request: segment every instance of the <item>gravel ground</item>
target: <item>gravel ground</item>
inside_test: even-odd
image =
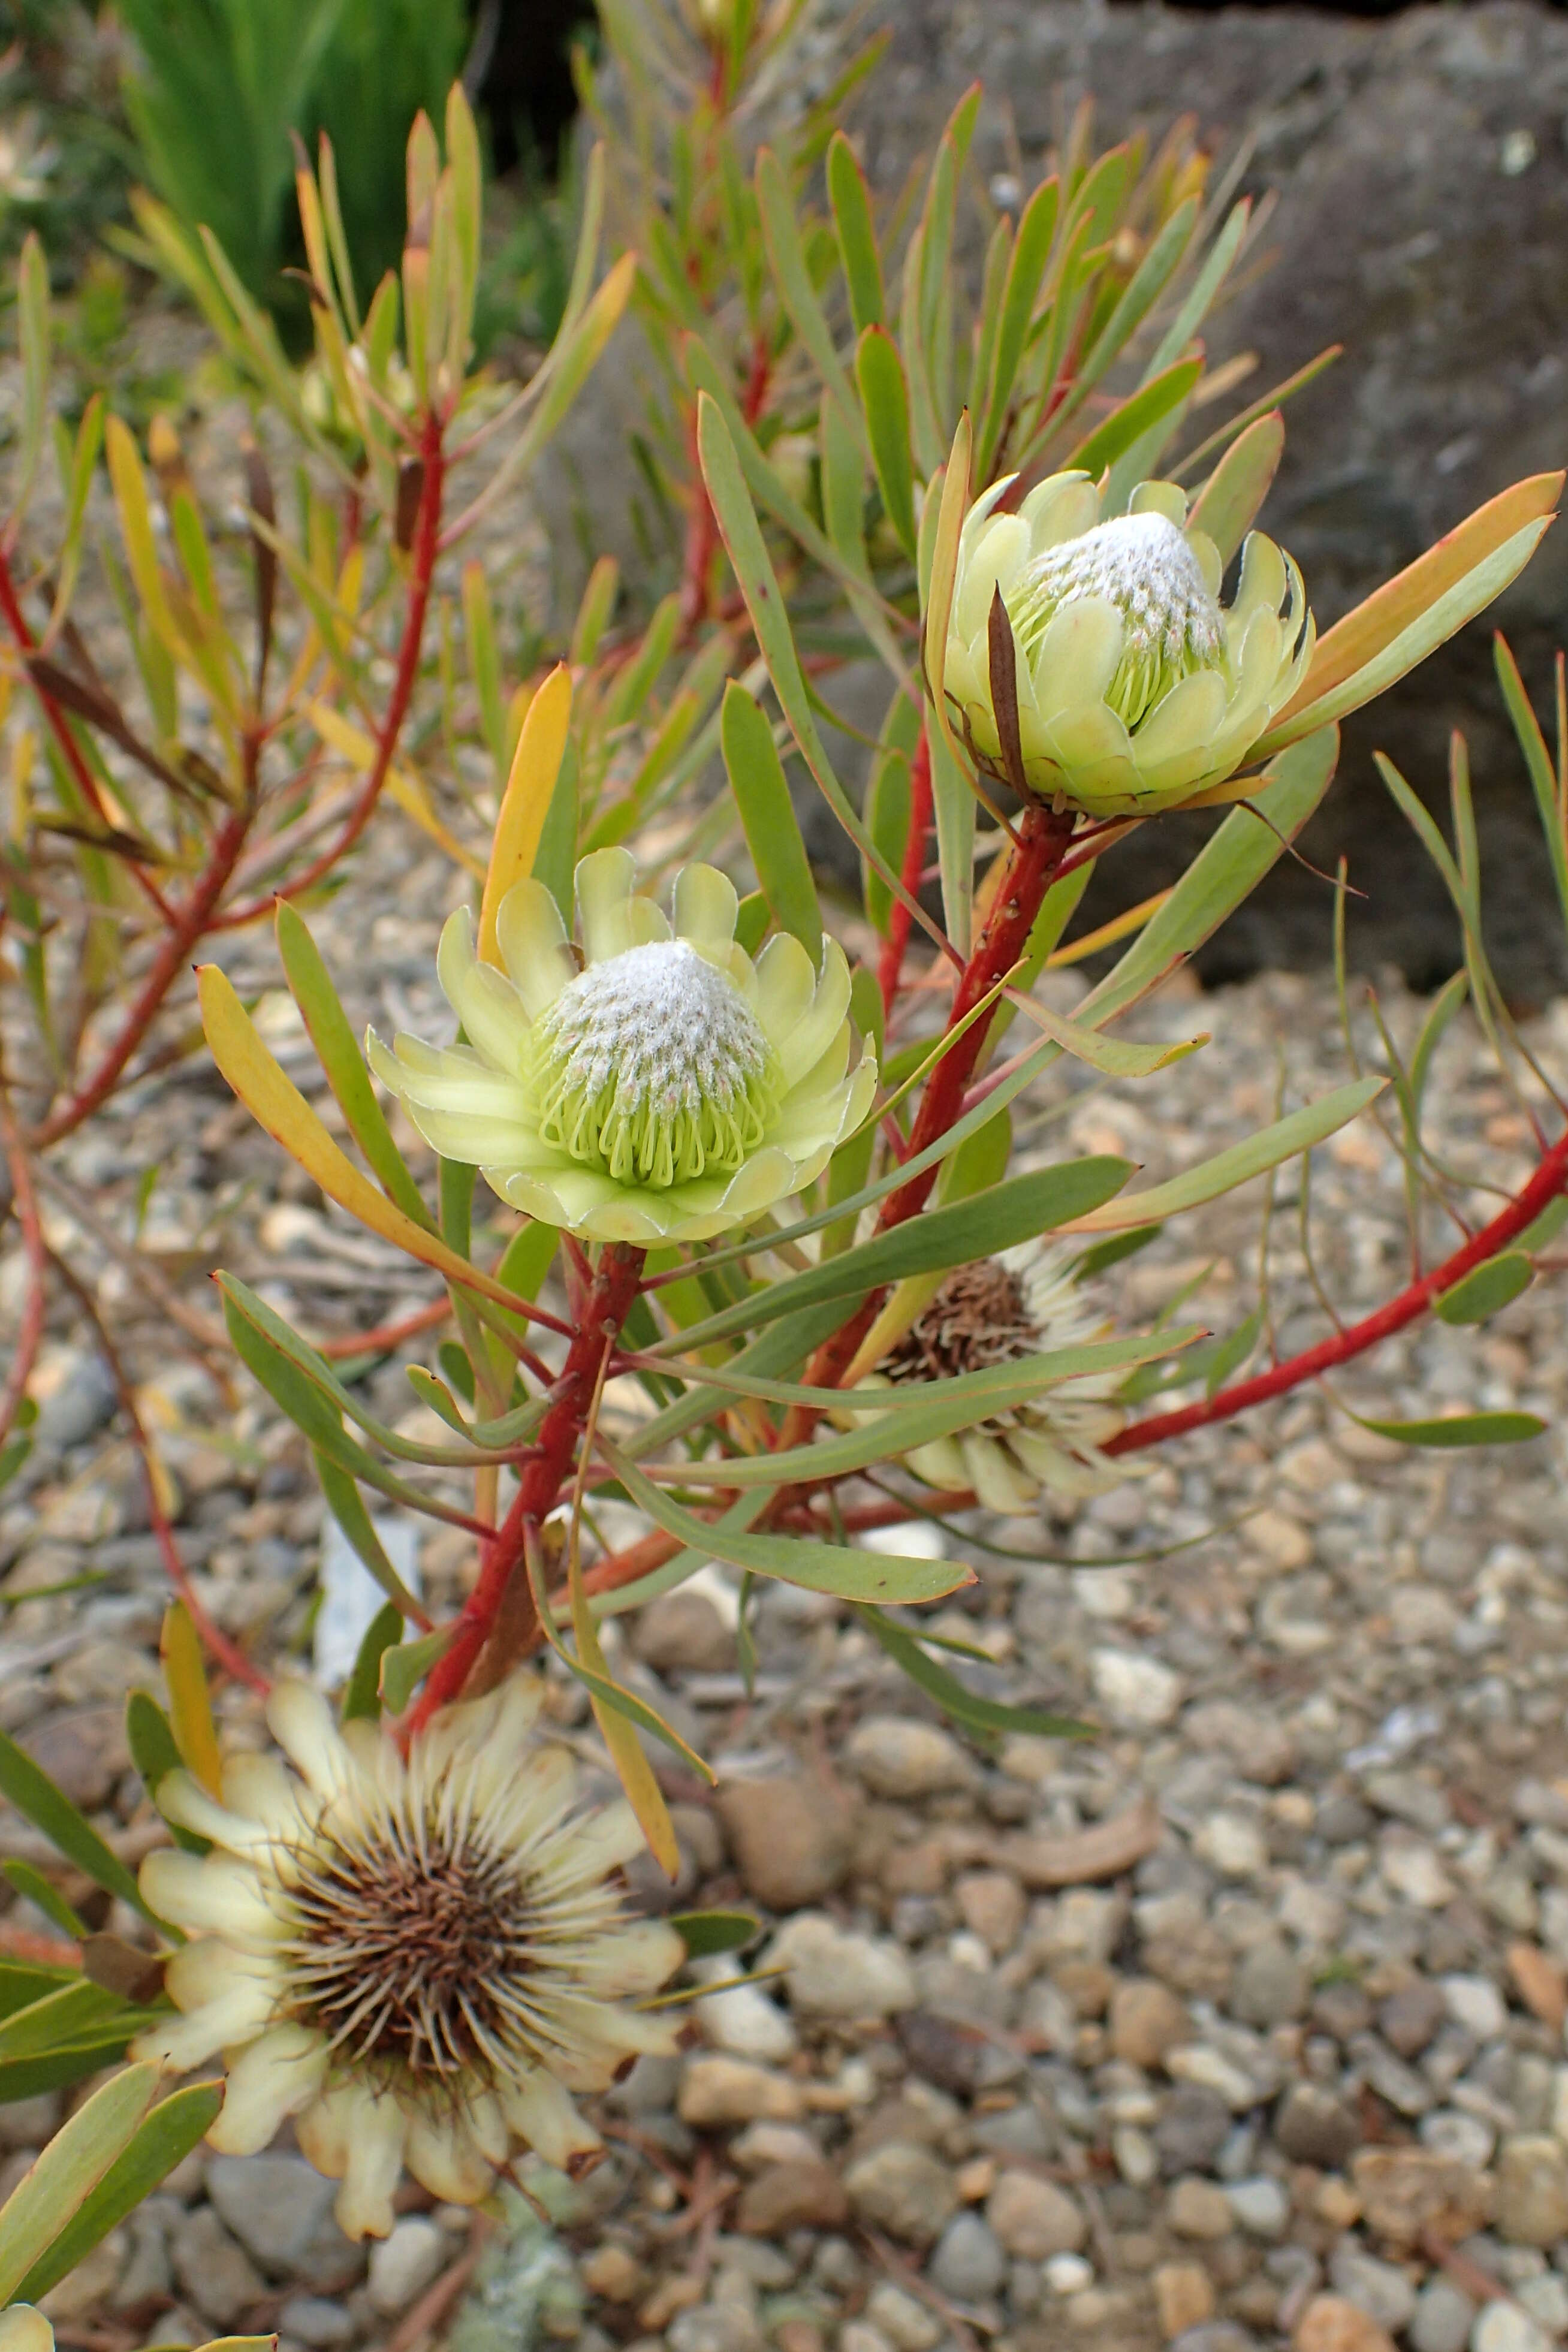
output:
[[[963,1670],[994,1696],[1076,1707],[1100,1727],[1083,1745],[1014,1736],[987,1756],[952,1734],[832,1603],[775,1586],[761,1597],[762,1676],[749,1706],[735,1667],[732,1590],[716,1571],[647,1612],[616,1651],[622,1667],[719,1765],[718,1793],[671,1776],[686,1903],[744,1899],[764,1915],[766,1983],[702,1997],[684,2058],[643,2063],[609,2102],[613,2158],[576,2189],[537,2179],[553,2229],[515,2198],[500,2230],[409,2190],[394,2238],[364,2256],[335,2231],[330,2189],[287,2145],[253,2160],[195,2157],[51,2299],[63,2341],[115,2352],[265,2325],[292,2346],[490,2350],[552,2341],[674,2352],[1238,2352],[1290,2343],[1307,2352],[1529,2352],[1568,2339],[1568,1654],[1561,1437],[1477,1454],[1404,1453],[1309,1392],[1236,1427],[1196,1434],[1077,1517],[980,1528],[976,1582],[939,1617],[994,1663]],[[166,1297],[138,1297],[105,1237],[129,1232],[141,1168],[160,1166],[143,1228],[172,1296],[210,1315],[203,1273],[228,1265],[317,1331],[363,1329],[430,1297],[423,1279],[321,1205],[201,1068],[140,1091],[74,1146],[49,1220],[128,1327],[127,1357],[179,1489],[179,1540],[212,1613],[269,1662],[306,1651],[322,1515],[298,1442],[239,1380],[226,1412],[205,1371],[175,1354]],[[133,1457],[84,1335],[60,1323],[43,1364],[37,1454],[0,1507],[0,1717],[132,1859],[158,1834],[119,1728],[126,1690],[153,1680],[164,1587]],[[1033,1149],[1123,1150],[1157,1179],[1345,1076],[1329,983],[1273,975],[1205,999],[1177,983],[1139,1016],[1142,1034],[1215,1034],[1207,1050],[1134,1088],[1052,1074]],[[1351,1314],[1397,1288],[1407,1256],[1398,1161],[1366,1122],[1316,1155],[1310,1266],[1287,1175],[1273,1216],[1272,1310],[1286,1349],[1325,1328],[1313,1277]],[[1543,1282],[1477,1334],[1421,1328],[1345,1377],[1342,1402],[1387,1415],[1518,1405],[1559,1419],[1568,1376],[1558,1292]],[[394,824],[317,929],[360,1014],[426,1015],[445,878],[410,862]],[[1145,1322],[1195,1282],[1182,1315],[1226,1328],[1251,1306],[1261,1202],[1256,1189],[1190,1221],[1106,1278],[1118,1310]],[[1439,1153],[1458,1171],[1517,1181],[1529,1131],[1466,1018],[1440,1052],[1429,1101]],[[55,2119],[38,2103],[0,2110],[0,2192]],[[425,1524],[420,1567],[438,1601],[461,1591],[464,1546]],[[274,996],[262,1025],[308,1090],[309,1051]],[[1568,1066],[1568,1003],[1532,1023],[1537,1050]],[[276,981],[265,938],[233,943],[233,969],[252,985]],[[379,1410],[409,1412],[401,1359],[367,1375]],[[232,1688],[219,1701],[233,1738],[260,1739],[254,1701]],[[0,1316],[16,1311],[20,1261],[0,1258]],[[1385,1012],[1407,1036],[1422,1009],[1390,988]],[[8,1850],[58,1863],[12,1817]],[[552,1701],[568,1738],[584,1728],[572,1688]]]

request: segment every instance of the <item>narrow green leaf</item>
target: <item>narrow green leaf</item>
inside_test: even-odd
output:
[[[397,1643],[405,1624],[401,1612],[389,1601],[376,1613],[362,1640],[342,1701],[342,1712],[344,1722],[361,1718],[375,1720],[380,1715],[381,1664],[384,1654]]]
[[[64,1936],[79,1943],[89,1933],[82,1921],[45,1874],[29,1863],[15,1858],[0,1863],[0,1870],[18,1895],[34,1906]]]
[[[860,336],[870,327],[879,325],[884,316],[884,293],[878,244],[866,181],[847,137],[839,130],[830,142],[826,162],[826,179],[855,331]]]
[[[894,895],[908,905],[921,928],[930,930],[929,920],[896,875],[887,869],[829,762],[816,724],[782,593],[756,519],[735,446],[718,404],[705,393],[699,397],[699,448],[704,478],[717,520],[781,708],[810,772],[841,824]]]
[[[354,1551],[400,1616],[419,1622],[426,1612],[402,1580],[382,1545],[354,1479],[321,1452],[315,1453],[315,1467],[326,1504]]]
[[[124,1999],[79,1975],[0,2022],[0,2062],[45,2053],[114,2032],[129,2011]]]
[[[1138,440],[1181,408],[1197,384],[1204,370],[1201,359],[1178,362],[1122,403],[1063,458],[1059,470],[1081,469],[1097,478]]]
[[[1218,236],[1215,239],[1189,294],[1182,303],[1151,360],[1142,380],[1148,381],[1180,356],[1207,314],[1236,260],[1251,217],[1251,201],[1246,197],[1234,205]]]
[[[1544,1433],[1549,1424],[1535,1415],[1519,1412],[1479,1412],[1426,1420],[1391,1421],[1355,1416],[1363,1427],[1401,1444],[1439,1449],[1526,1442]]]
[[[1348,1083],[1173,1179],[1097,1209],[1077,1221],[1074,1231],[1116,1231],[1123,1224],[1142,1225],[1169,1218],[1219,1197],[1319,1143],[1357,1117],[1384,1089],[1387,1081],[1373,1076]]]
[[[829,538],[847,569],[869,580],[869,565],[865,537],[865,452],[862,435],[846,425],[837,405],[825,395],[819,405],[819,478],[824,518]]]
[[[942,1271],[1006,1248],[1081,1218],[1120,1192],[1132,1172],[1131,1162],[1110,1157],[1087,1157],[1020,1175],[977,1196],[926,1211],[873,1237],[860,1247],[756,1292],[712,1316],[665,1347],[689,1350],[827,1300],[857,1297],[912,1275]],[[994,1117],[995,1101],[981,1107]]]
[[[1568,818],[1559,790],[1558,778],[1512,652],[1500,632],[1494,638],[1494,660],[1500,685],[1528,771],[1548,849],[1563,919],[1568,924]]]
[[[1203,530],[1214,541],[1224,565],[1230,564],[1262,505],[1278,469],[1285,442],[1283,415],[1276,409],[1259,418],[1237,437],[1201,489],[1189,514],[1189,526]]]
[[[155,1698],[146,1690],[134,1690],[127,1697],[125,1721],[126,1739],[132,1760],[149,1796],[155,1799],[156,1789],[166,1775],[184,1765],[168,1717]],[[172,1836],[183,1848],[199,1854],[209,1851],[209,1841],[180,1826],[170,1823]]]
[[[1151,1360],[1163,1360],[1197,1337],[1196,1332],[1162,1332],[1154,1336],[1086,1343],[1079,1347],[1047,1351],[950,1379],[879,1391],[884,1412],[849,1431],[784,1452],[691,1463],[683,1473],[684,1482],[742,1490],[760,1486],[776,1486],[802,1480],[835,1478],[904,1454],[1018,1408],[1067,1380],[1128,1370]]]
[[[1205,1370],[1205,1394],[1212,1398],[1227,1380],[1247,1361],[1256,1348],[1262,1328],[1261,1311],[1255,1309],[1231,1332],[1215,1345],[1208,1358]]]
[[[1272,763],[1251,797],[1259,814],[1234,809],[1186,870],[1175,889],[1116,964],[1080,1003],[1075,1018],[1096,1026],[1129,1006],[1194,951],[1251,892],[1319,805],[1332,777],[1338,755],[1338,732],[1325,729]]]
[[[102,1888],[130,1904],[142,1916],[160,1926],[142,1900],[134,1877],[50,1778],[5,1733],[0,1731],[0,1794],[47,1837],[59,1852]]]
[[[959,1678],[931,1660],[918,1638],[874,1607],[858,1604],[855,1614],[910,1678],[948,1714],[988,1743],[1012,1733],[1075,1739],[1093,1737],[1093,1727],[1050,1711],[992,1701],[970,1690]]]
[[[163,2100],[144,2117],[129,2142],[88,2192],[53,2240],[15,2291],[19,2301],[37,2302],[71,2271],[116,2226],[139,2206],[197,2145],[223,2106],[223,2085],[214,2082],[191,2084]]]
[[[1534,1274],[1531,1258],[1521,1250],[1507,1251],[1478,1266],[1435,1302],[1435,1311],[1441,1320],[1453,1325],[1476,1324],[1489,1318],[1518,1297],[1529,1286]]]
[[[55,2136],[0,2210],[0,2309],[15,2298],[20,2284],[129,2145],[146,2114],[157,2084],[158,2068],[149,2063],[128,2068],[100,2087]]]
[[[982,482],[992,480],[1007,425],[1009,407],[1033,321],[1055,236],[1059,201],[1059,183],[1054,175],[1036,188],[1019,220],[1004,292],[989,396],[977,444],[977,472]]]
[[[772,728],[753,698],[733,678],[726,686],[722,708],[721,738],[725,765],[761,887],[776,923],[801,941],[817,970],[823,961],[823,934],[815,886]]]
[[[764,146],[757,155],[755,183],[763,236],[783,304],[822,382],[858,436],[860,429],[858,411],[833,341],[832,333],[815,289],[799,231],[795,201],[782,166],[772,150]]]
[[[886,1554],[808,1539],[729,1530],[721,1521],[706,1522],[681,1507],[644,1475],[619,1450],[602,1439],[605,1457],[633,1500],[653,1521],[705,1558],[721,1559],[759,1574],[844,1599],[906,1605],[939,1598],[974,1580],[973,1571],[963,1564]]]
[[[763,1924],[754,1911],[671,1911],[668,1921],[685,1946],[688,1959],[706,1959],[711,1952],[739,1952],[763,1933]]]
[[[31,493],[46,436],[50,356],[49,289],[47,267],[40,239],[30,230],[24,239],[18,264],[16,302],[21,365],[21,440],[19,467],[10,493],[13,521],[19,519]]]
[[[442,1628],[412,1642],[389,1646],[381,1654],[379,1664],[379,1693],[384,1706],[395,1717],[401,1715],[408,1704],[418,1683],[444,1654],[452,1640],[451,1628]]]

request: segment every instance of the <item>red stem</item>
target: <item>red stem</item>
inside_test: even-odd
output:
[[[950,1034],[1022,956],[1045,895],[1059,867],[1072,835],[1074,817],[1032,803],[1021,818],[1008,865],[985,924],[955,990],[947,1024]],[[961,1115],[969,1082],[991,1024],[984,1017],[973,1021],[933,1068],[909,1142],[911,1158],[937,1139]],[[888,1294],[885,1286],[869,1296],[853,1316],[817,1352],[805,1377],[809,1385],[837,1387]],[[931,1164],[884,1200],[877,1229],[884,1232],[920,1212],[936,1182],[940,1163]],[[791,1407],[779,1439],[781,1448],[802,1444],[817,1415],[807,1408]]]
[[[101,821],[109,822],[97,779],[92,773],[63,709],[28,671],[29,684],[61,752],[86,800]],[[16,590],[9,562],[10,549],[0,541],[0,610],[24,657],[36,650],[37,640],[25,619]],[[140,886],[160,913],[169,917],[168,903],[145,871],[132,861],[126,861]]]
[[[932,811],[931,769],[928,728],[922,725],[911,765],[910,822],[900,875],[904,889],[912,896],[918,892],[921,881]],[[889,1022],[893,1003],[900,988],[912,919],[910,907],[904,900],[894,898],[889,910],[889,931],[879,960],[878,979],[883,1007],[885,1033]]]
[[[422,425],[419,453],[423,469],[422,489],[412,543],[407,605],[395,678],[385,718],[377,739],[376,757],[346,823],[328,848],[271,896],[229,919],[236,925],[268,913],[278,898],[292,898],[310,889],[333,868],[359,837],[374,809],[386,782],[416,684],[438,548],[446,464],[441,417],[430,410]]]
[[[34,1150],[47,1147],[76,1129],[111,1093],[149,1029],[173,983],[205,931],[246,839],[254,815],[254,804],[248,795],[245,807],[230,812],[214,840],[206,866],[163,939],[145,980],[131,1007],[116,1040],[88,1083],[30,1133],[26,1140]]]
[[[15,1208],[29,1267],[28,1287],[15,1350],[0,1396],[0,1441],[10,1433],[40,1349],[46,1320],[46,1251],[32,1177],[7,1095],[0,1088],[0,1136],[10,1173]]]
[[[455,1624],[449,1645],[432,1669],[407,1727],[411,1738],[440,1706],[459,1696],[496,1622],[514,1576],[522,1571],[526,1539],[554,1507],[570,1471],[606,1349],[612,1345],[638,1291],[646,1251],[614,1243],[605,1247],[563,1370],[556,1381],[535,1444],[521,1464],[519,1487],[505,1519],[481,1549],[479,1579]]]
[[[1568,1185],[1568,1135],[1566,1131],[1544,1156],[1529,1182],[1502,1212],[1447,1260],[1366,1318],[1256,1377],[1230,1384],[1202,1402],[1142,1420],[1110,1441],[1103,1449],[1110,1455],[1129,1453],[1227,1418],[1275,1398],[1356,1358],[1428,1312],[1435,1300],[1517,1238]]]

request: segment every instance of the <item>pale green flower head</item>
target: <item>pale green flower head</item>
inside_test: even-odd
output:
[[[994,483],[973,507],[963,525],[946,655],[944,688],[956,726],[986,775],[1009,780],[992,688],[989,618],[998,587],[1013,632],[1023,785],[1032,793],[1100,816],[1152,814],[1224,781],[1237,769],[1301,682],[1316,640],[1300,572],[1292,560],[1259,531],[1247,536],[1235,603],[1221,606],[1222,560],[1212,539],[1188,523],[1186,493],[1170,482],[1140,484],[1125,514],[1100,520],[1100,489],[1085,473],[1062,473],[1039,483],[1011,514],[994,511],[1014,477]]]
[[[674,884],[672,924],[652,899],[635,892],[631,856],[619,847],[593,853],[576,867],[577,950],[549,890],[535,879],[517,884],[498,909],[497,941],[504,971],[478,961],[468,914],[453,915],[441,936],[437,971],[468,1042],[440,1050],[400,1035],[390,1051],[372,1033],[366,1045],[373,1069],[403,1100],[420,1132],[443,1157],[479,1165],[495,1191],[515,1209],[589,1239],[644,1244],[703,1239],[753,1220],[813,1180],[871,1107],[877,1068],[868,1049],[854,1057],[848,964],[837,942],[826,941],[820,974],[796,939],[775,935],[753,961],[733,938],[739,901],[728,877],[706,864],[686,866]]]

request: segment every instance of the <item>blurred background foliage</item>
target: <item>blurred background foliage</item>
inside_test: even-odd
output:
[[[460,75],[475,104],[498,192],[475,321],[480,357],[509,334],[547,344],[561,321],[575,236],[572,205],[573,43],[593,37],[586,0],[4,0],[0,7],[0,256],[13,256],[29,229],[41,236],[58,290],[73,298],[62,341],[85,397],[110,385],[138,412],[174,396],[172,384],[142,385],[123,347],[130,304],[124,255],[150,258],[129,236],[129,189],[145,184],[184,222],[212,226],[249,292],[264,303],[292,349],[309,344],[310,325],[293,186],[295,138],[313,152],[323,131],[336,149],[340,201],[361,300],[401,256],[405,215],[405,153],[409,130],[420,109],[438,120],[447,87]]]

